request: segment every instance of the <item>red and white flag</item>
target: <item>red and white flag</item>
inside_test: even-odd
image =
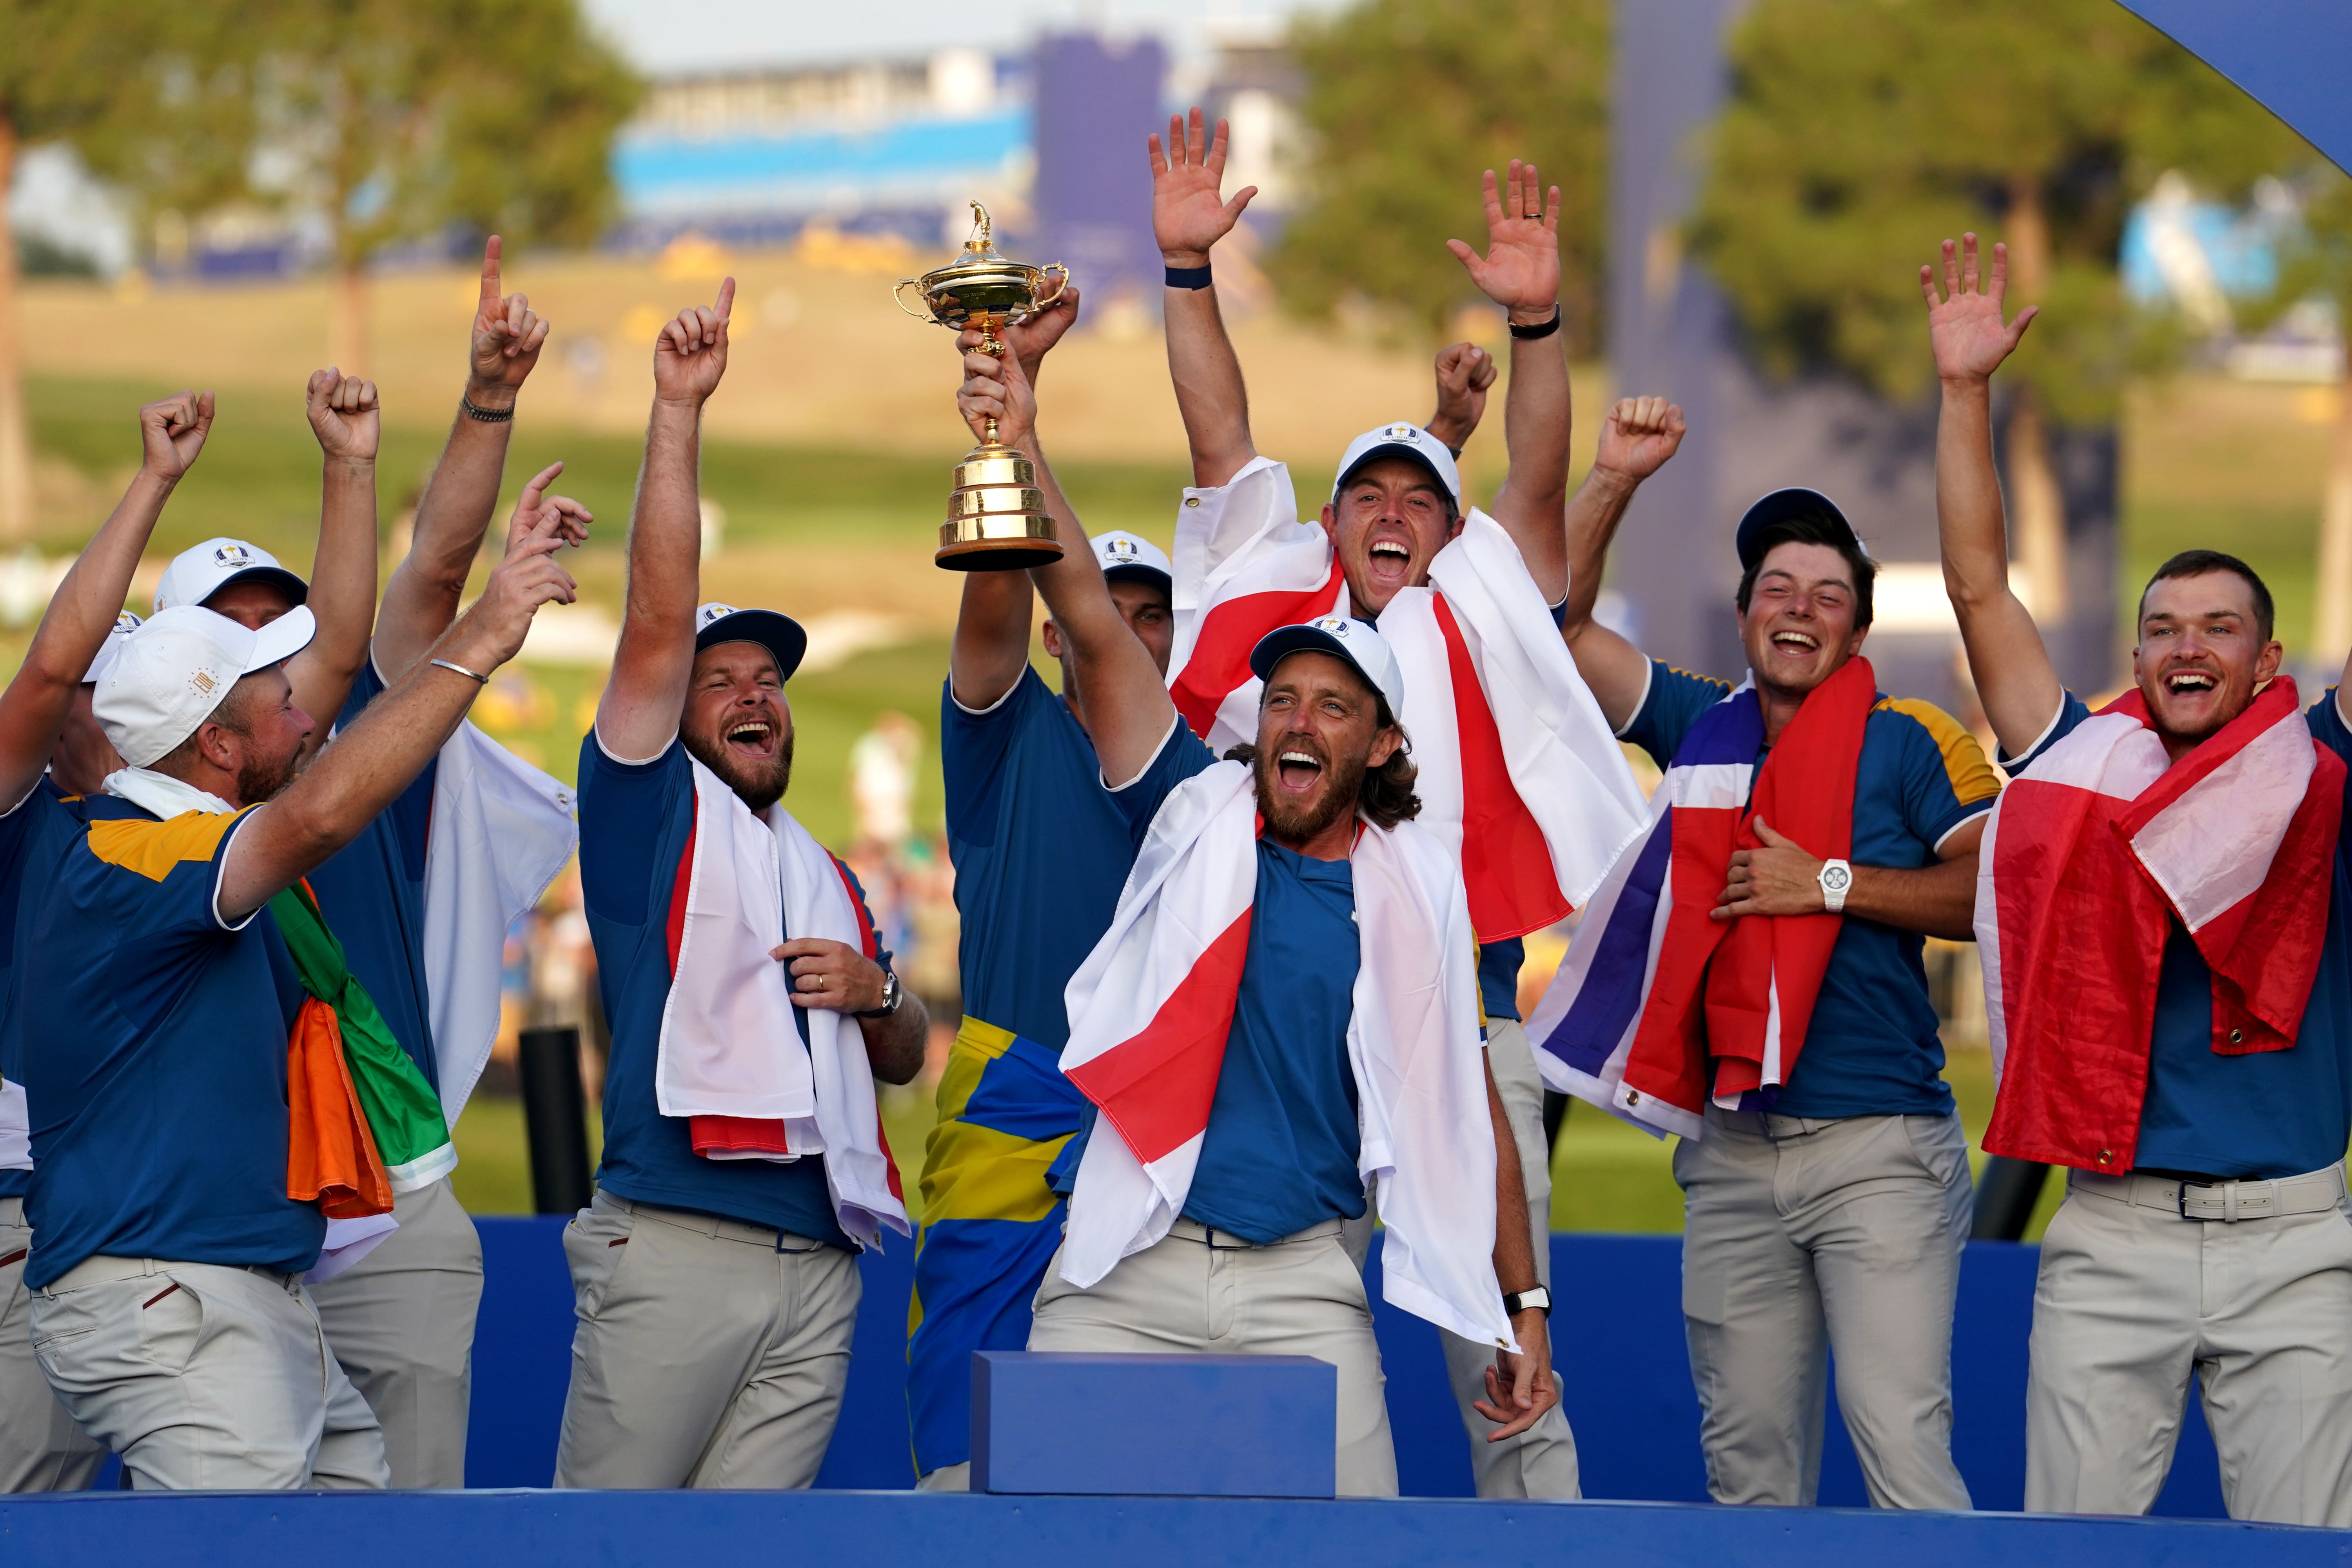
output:
[[[1075,1286],[1091,1288],[1126,1257],[1160,1242],[1181,1213],[1202,1153],[1246,956],[1258,867],[1258,819],[1250,768],[1224,761],[1174,789],[1151,824],[1108,930],[1066,989],[1071,1028],[1063,1070],[1099,1110],[1076,1177],[1059,1272]],[[1383,1293],[1391,1301],[1473,1342],[1516,1347],[1492,1266],[1496,1215],[1496,1152],[1485,1087],[1473,938],[1458,871],[1435,838],[1407,821],[1390,832],[1362,824],[1351,858],[1360,951],[1346,1044],[1359,1094],[1360,1173],[1377,1185],[1384,1236]]]
[[[1621,854],[1647,830],[1651,811],[1604,717],[1582,679],[1515,544],[1498,523],[1474,507],[1458,533],[1432,562],[1430,587],[1401,590],[1378,621],[1406,678],[1405,710],[1398,715],[1411,740],[1423,808],[1418,822],[1461,858],[1473,924],[1483,942],[1504,941],[1553,924],[1591,897]],[[1287,468],[1259,457],[1221,489],[1188,490],[1179,516],[1174,560],[1176,630],[1170,690],[1187,723],[1215,750],[1255,738],[1261,682],[1250,674],[1247,657],[1260,637],[1278,626],[1350,612],[1344,578],[1324,530],[1298,521]]]
[[[2174,764],[2135,689],[2085,721],[2011,782],[1989,820],[1980,853],[1976,917],[1999,1092],[1984,1146],[1994,1153],[2094,1170],[2126,1170],[2134,1164],[2164,949],[2176,918],[2194,941],[2212,976],[2213,1051],[2227,1055],[2292,1048],[2318,969],[2344,795],[2345,763],[2311,737],[2293,680],[2273,679],[2237,719]]]

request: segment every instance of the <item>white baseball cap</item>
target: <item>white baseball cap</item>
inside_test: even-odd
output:
[[[125,640],[142,624],[142,617],[126,610],[120,614],[82,679],[82,684],[92,684],[98,681],[112,664]]]
[[[1368,432],[1351,441],[1340,463],[1330,500],[1335,506],[1342,490],[1363,466],[1381,458],[1398,458],[1419,463],[1433,475],[1459,513],[1462,504],[1461,483],[1454,458],[1444,443],[1415,424],[1402,420]]]
[[[1341,658],[1357,668],[1386,701],[1391,720],[1401,715],[1404,695],[1401,668],[1391,647],[1370,623],[1338,616],[1325,616],[1310,622],[1280,627],[1265,635],[1254,646],[1249,661],[1251,671],[1262,680],[1267,679],[1283,658],[1300,651],[1322,651]]]
[[[197,605],[184,605],[160,611],[127,637],[98,682],[92,710],[107,738],[127,763],[142,768],[163,757],[196,731],[244,676],[268,668],[300,651],[315,636],[315,617],[306,606],[299,606],[256,631]]]
[[[212,595],[234,583],[252,579],[268,582],[285,592],[292,605],[300,605],[307,602],[308,587],[303,579],[282,566],[272,554],[245,541],[217,536],[183,552],[171,562],[159,583],[153,607],[158,612],[179,606],[203,605]]]
[[[1172,564],[1164,552],[1147,540],[1129,532],[1113,530],[1093,536],[1092,542],[1106,581],[1139,581],[1169,592],[1172,591]]]

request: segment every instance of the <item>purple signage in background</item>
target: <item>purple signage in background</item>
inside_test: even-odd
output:
[[[1167,58],[1161,43],[1150,37],[1113,40],[1089,34],[1046,34],[1035,50],[1035,234],[1033,260],[1065,262],[1079,288],[1097,300],[1133,291],[1156,303],[1160,266],[1150,226],[1150,185],[1145,150],[1146,136],[1166,127],[1161,98]]]

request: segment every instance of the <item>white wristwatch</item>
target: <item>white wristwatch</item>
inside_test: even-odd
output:
[[[1844,859],[1830,859],[1823,862],[1817,879],[1824,898],[1824,907],[1827,912],[1841,913],[1853,882],[1853,869],[1849,861]]]

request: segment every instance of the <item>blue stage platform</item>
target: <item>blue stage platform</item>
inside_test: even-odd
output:
[[[1553,1237],[1554,1335],[1567,1413],[1579,1437],[1585,1493],[1598,1499],[1699,1503],[1706,1497],[1679,1302],[1679,1237],[1559,1233]],[[550,1480],[568,1368],[572,1305],[555,1218],[479,1218],[488,1277],[477,1343],[467,1480],[475,1487],[545,1487]],[[1963,1270],[1955,1342],[1956,1458],[1979,1509],[2015,1510],[2022,1504],[2026,1347],[2036,1248],[2011,1244],[1972,1243]],[[885,1490],[912,1487],[904,1400],[906,1325],[912,1249],[898,1242],[863,1259],[865,1291],[845,1405],[819,1487]],[[1467,1439],[1447,1389],[1435,1330],[1380,1302],[1376,1279],[1373,1293],[1402,1489],[1411,1496],[1466,1499],[1473,1492]],[[2218,1518],[2222,1515],[2214,1449],[2192,1402],[2159,1515]],[[1824,1505],[1863,1506],[1867,1498],[1832,1398],[1820,1500]]]

